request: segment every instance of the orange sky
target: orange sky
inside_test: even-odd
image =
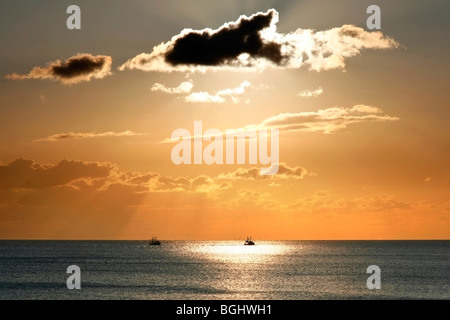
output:
[[[70,31],[65,26],[66,15],[64,5],[42,0],[41,6],[0,3],[0,21],[7,26],[0,31],[2,45],[0,74],[0,239],[147,239],[154,235],[162,239],[242,239],[249,235],[256,239],[450,239],[450,170],[449,102],[447,44],[442,39],[449,22],[445,14],[446,1],[409,1],[407,7],[382,0],[382,29],[378,32],[367,30],[365,5],[346,1],[339,6],[329,1],[287,1],[275,5],[270,1],[257,1],[204,4],[194,2],[177,6],[153,1],[111,5],[107,11],[97,4],[81,1],[82,30]],[[242,67],[243,59],[208,67],[188,64],[172,65],[162,60],[158,50],[171,50],[175,37],[185,28],[216,30],[226,22],[238,23],[240,15],[248,17],[259,12],[276,27],[264,34],[265,39],[296,44],[282,64],[254,55],[255,68]],[[194,121],[202,121],[204,129],[279,128],[280,171],[271,177],[254,174],[265,165],[185,165],[175,165],[170,158],[175,143],[166,143],[175,129],[182,128],[194,133]],[[81,75],[57,73],[58,68],[70,68],[70,59],[89,61],[88,70]],[[119,27],[114,21],[117,15],[124,18]],[[142,64],[142,52],[151,63]],[[321,7],[324,2],[329,8],[325,14]],[[33,28],[31,18],[39,27]]]

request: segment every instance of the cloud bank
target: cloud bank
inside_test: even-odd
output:
[[[14,80],[33,79],[49,79],[60,82],[67,85],[74,84],[84,81],[90,81],[92,78],[97,79],[101,79],[107,76],[111,75],[110,68],[111,70],[112,59],[110,56],[85,54],[78,54],[69,58],[64,61],[58,60],[49,63],[44,67],[34,67],[29,73],[20,75],[20,74],[15,73],[7,75],[5,78]]]
[[[323,31],[317,31],[309,29],[301,29],[288,33],[278,33],[276,27],[279,18],[278,11],[271,9],[264,13],[260,12],[249,17],[242,16],[234,22],[226,23],[216,30],[208,28],[201,30],[185,29],[169,41],[155,46],[151,53],[142,53],[129,60],[120,66],[118,70],[135,70],[169,72],[175,71],[190,72],[225,69],[238,70],[262,70],[269,67],[282,68],[298,68],[305,67],[316,71],[345,68],[347,59],[359,54],[364,49],[383,49],[396,48],[400,45],[393,39],[378,31],[368,32],[361,28],[351,25],[345,25]]]
[[[28,159],[19,158],[6,165],[0,165],[0,212],[2,212],[2,204],[9,207],[25,208],[27,212],[34,207],[49,207],[60,213],[60,206],[68,206],[73,209],[77,208],[82,212],[87,209],[94,210],[127,208],[145,205],[146,208],[170,208],[174,206],[178,209],[191,208],[193,203],[200,199],[200,207],[207,203],[213,207],[219,203],[225,207],[239,207],[245,204],[266,207],[274,204],[270,194],[263,194],[240,187],[239,181],[258,181],[269,186],[277,186],[285,181],[299,181],[314,175],[301,166],[290,167],[283,163],[280,165],[278,174],[271,176],[261,176],[257,167],[241,168],[214,176],[201,175],[193,177],[180,176],[176,177],[166,176],[156,172],[139,173],[123,171],[113,163],[87,162],[72,160],[63,160],[56,164],[40,164]],[[319,192],[311,197],[298,199],[293,202],[277,206],[290,210],[301,210],[305,212],[345,212],[352,208],[362,212],[380,212],[423,208],[428,204],[408,203],[384,196],[378,196],[350,199],[331,198],[329,192]],[[249,204],[249,197],[253,199]]]
[[[415,220],[432,231],[439,227],[441,238],[448,238],[448,223],[449,201],[431,203],[415,201],[411,202],[386,196],[373,194],[357,198],[343,198],[338,194],[334,195],[327,192],[305,193],[268,192],[267,186],[282,186],[298,191],[295,186],[304,183],[309,176],[302,167],[281,166],[279,175],[260,178],[254,168],[243,168],[217,176],[200,175],[193,177],[177,176],[171,177],[155,172],[140,173],[123,171],[116,165],[109,163],[64,160],[56,164],[41,164],[25,159],[18,159],[6,165],[0,164],[0,235],[6,239],[81,239],[128,239],[132,238],[141,239],[148,236],[149,231],[157,230],[161,237],[172,238],[164,234],[173,231],[177,234],[190,235],[193,229],[212,229],[211,237],[220,229],[232,223],[229,232],[246,233],[249,219],[258,225],[265,218],[261,227],[263,231],[275,221],[284,231],[296,229],[315,216],[320,220],[313,220],[298,233],[303,234],[309,229],[315,230],[318,223],[333,230],[333,226],[341,224],[356,229],[363,223],[379,220],[387,222],[380,225],[380,231],[397,223],[413,232],[417,230],[417,223],[408,223]],[[360,235],[367,235],[365,230]]]
[[[203,175],[192,177],[175,177],[165,176],[155,172],[137,173],[120,171],[116,165],[109,163],[74,161],[76,160],[64,160],[55,165],[38,164],[31,160],[20,158],[6,165],[0,165],[0,189],[37,189],[59,187],[72,187],[76,189],[89,187],[99,191],[103,191],[116,187],[126,188],[133,192],[162,192],[195,191],[206,192],[230,187],[235,180],[248,180],[303,179],[307,174],[306,168],[298,167],[290,167],[285,164],[280,164],[279,173],[271,176],[263,176],[259,174],[260,168],[255,167],[247,168],[239,168],[234,171],[214,177]]]
[[[102,178],[109,176],[114,166],[108,163],[92,163],[70,160],[64,160],[55,165],[42,165],[35,163],[31,160],[21,158],[16,160],[5,166],[0,165],[0,189],[36,189],[52,187],[63,185],[75,180],[80,179]]]

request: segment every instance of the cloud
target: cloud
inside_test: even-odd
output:
[[[184,98],[186,102],[197,103],[223,103],[226,101],[225,98],[219,95],[212,95],[207,92],[194,92]]]
[[[323,93],[323,89],[320,87],[317,89],[312,91],[308,90],[301,91],[301,92],[297,94],[298,96],[306,98],[314,97],[318,97],[319,96]]]
[[[110,163],[90,162],[71,160],[64,160],[55,165],[45,165],[36,163],[32,160],[20,158],[6,165],[0,165],[0,189],[18,190],[23,189],[39,189],[53,187],[69,187],[76,190],[89,189],[103,191],[120,186],[128,188],[132,192],[144,193],[153,192],[207,192],[227,189],[232,186],[233,181],[242,180],[302,179],[309,175],[306,169],[299,167],[290,167],[283,163],[279,167],[278,174],[273,176],[260,176],[260,168],[239,168],[231,172],[214,176],[203,175],[192,177],[181,176],[177,177],[166,176],[156,172],[137,173],[120,171],[118,167]]]
[[[184,98],[186,102],[205,103],[225,103],[227,96],[231,99],[233,103],[237,103],[241,100],[239,97],[245,94],[246,90],[252,86],[250,82],[244,80],[239,86],[234,88],[224,89],[219,91],[213,95],[207,92],[194,92]]]
[[[107,76],[111,75],[110,68],[111,70],[112,59],[110,56],[85,54],[77,54],[64,61],[58,60],[49,63],[44,67],[35,67],[27,74],[20,75],[16,73],[7,75],[5,78],[14,80],[33,79],[49,79],[62,82],[64,84],[75,84],[84,81],[89,81],[93,78],[97,79],[101,79]]]
[[[202,175],[193,177],[185,177],[187,176],[175,177],[165,176],[158,173],[151,172],[142,174],[136,173],[127,173],[121,172],[110,177],[110,181],[105,181],[103,185],[98,187],[103,190],[107,189],[112,185],[125,185],[131,188],[137,192],[203,192],[207,193],[231,189],[234,181],[249,180],[263,180],[288,179],[299,180],[311,175],[306,169],[298,166],[292,168],[283,163],[279,165],[278,174],[271,176],[265,176],[260,174],[260,168],[255,167],[249,168],[239,168],[232,172],[211,176]]]
[[[186,81],[181,83],[178,87],[173,88],[169,88],[160,83],[156,83],[152,86],[151,91],[160,91],[169,94],[185,94],[190,93],[194,85],[193,85],[192,81]]]
[[[384,114],[382,110],[375,107],[361,105],[357,105],[352,108],[334,107],[320,110],[315,112],[284,113],[268,118],[256,127],[269,128],[277,128],[281,130],[288,131],[318,132],[327,134],[347,128],[348,125],[356,123],[380,121],[396,121],[400,118]]]
[[[173,66],[189,64],[194,65],[209,65],[211,66],[224,64],[228,61],[238,58],[242,54],[246,54],[256,57],[261,57],[267,59],[276,63],[280,63],[282,59],[280,44],[264,42],[260,32],[269,27],[278,19],[277,14],[275,10],[270,10],[266,13],[258,13],[249,17],[242,16],[234,23],[230,23],[226,24],[217,30],[206,29],[199,32],[193,31],[186,32],[183,36],[177,38],[173,41],[173,45],[165,54],[165,61]]]
[[[382,113],[382,110],[376,107],[364,105],[356,105],[351,108],[350,112],[355,113],[366,113],[371,114],[369,113],[377,114]]]
[[[34,142],[54,142],[63,140],[78,139],[92,138],[105,137],[122,137],[141,136],[146,134],[131,132],[133,131],[115,132],[109,131],[111,132],[95,133],[96,132],[90,133],[76,133],[72,132],[55,134],[44,138],[34,140]]]
[[[145,218],[145,224],[153,223],[159,213],[162,223],[166,224],[167,213],[178,221],[190,213],[207,213],[208,221],[217,209],[226,210],[249,208],[265,210],[278,204],[269,195],[232,186],[235,179],[222,180],[216,176],[199,175],[193,177],[181,176],[171,177],[155,172],[140,173],[121,171],[117,166],[110,163],[92,163],[80,161],[64,160],[55,165],[42,165],[26,159],[18,159],[7,165],[0,165],[0,234],[15,237],[30,237],[30,231],[34,230],[42,236],[42,232],[48,237],[73,237],[78,238],[86,236],[85,232],[91,232],[90,237],[105,233],[113,235],[118,232],[134,217],[134,213],[141,212]],[[186,218],[186,222],[198,219],[197,215],[191,218]],[[100,234],[98,226],[102,229]]]
[[[43,165],[27,159],[18,159],[7,165],[0,165],[0,235],[4,238],[22,238],[111,239],[136,237],[141,239],[156,231],[163,238],[173,238],[178,234],[189,234],[194,230],[212,229],[211,237],[224,226],[232,225],[227,232],[241,234],[247,232],[250,224],[254,228],[260,225],[262,232],[275,223],[284,230],[296,230],[302,225],[301,235],[316,224],[323,225],[326,231],[345,228],[356,229],[363,223],[370,224],[381,221],[380,230],[393,227],[393,223],[412,223],[406,226],[414,233],[420,225],[431,230],[440,230],[443,239],[448,236],[448,224],[449,202],[444,199],[443,203],[411,202],[386,196],[365,196],[361,198],[342,198],[338,195],[314,191],[309,197],[300,186],[309,175],[297,167],[282,166],[287,169],[281,178],[271,177],[267,179],[255,178],[252,168],[230,172],[229,179],[213,176],[200,175],[192,177],[182,176],[171,177],[155,172],[142,173],[122,171],[115,164],[64,160],[57,164]],[[174,236],[165,236],[167,230],[175,231]],[[284,189],[269,187],[281,184],[285,185]],[[367,237],[366,229],[360,233]]]
[[[55,165],[43,165],[37,164],[30,160],[21,158],[16,160],[5,166],[0,165],[0,189],[37,189],[64,185],[72,181],[83,178],[100,178],[109,176],[115,167],[111,164],[107,163],[100,164],[69,160],[64,160]]]
[[[330,134],[347,128],[351,124],[357,123],[372,122],[397,121],[400,118],[386,114],[380,109],[372,106],[362,105],[356,105],[351,108],[339,107],[333,107],[311,112],[289,113],[282,113],[264,120],[258,124],[251,124],[241,128],[233,129],[228,129],[222,132],[222,136],[224,140],[227,138],[226,132],[242,132],[263,130],[278,129],[282,131],[307,132],[314,132],[326,134]],[[172,143],[177,142],[168,137],[160,141],[160,143]],[[202,135],[204,136],[192,136],[189,138],[203,140],[207,137],[210,138],[211,136]]]
[[[335,69],[345,69],[346,59],[359,54],[364,49],[383,49],[396,48],[400,45],[394,40],[384,35],[379,31],[368,32],[361,28],[351,25],[345,25],[323,31],[317,31],[309,29],[301,29],[288,33],[278,33],[276,27],[279,18],[278,11],[271,9],[264,13],[259,12],[249,17],[242,16],[234,22],[226,23],[216,30],[208,28],[201,30],[184,29],[180,34],[175,36],[169,41],[155,46],[151,53],[142,53],[122,64],[118,70],[135,70],[169,72],[175,71],[188,72],[229,69],[234,70],[262,70],[269,67],[282,68],[300,68],[304,66],[316,71]]]
[[[341,198],[323,191],[307,196],[302,188],[297,188],[309,175],[300,167],[289,167],[285,164],[281,179],[272,177],[267,180],[255,177],[252,168],[230,172],[228,180],[217,176],[171,177],[155,172],[142,173],[122,171],[115,164],[64,160],[56,164],[43,165],[27,159],[18,159],[7,165],[0,165],[0,235],[4,238],[39,238],[92,239],[143,238],[156,231],[162,238],[175,238],[178,234],[188,235],[197,230],[212,229],[211,238],[215,236],[217,231],[232,225],[225,231],[242,235],[248,231],[249,225],[263,231],[275,223],[286,232],[302,226],[301,234],[319,224],[329,231],[345,228],[356,229],[363,223],[370,224],[381,221],[380,230],[405,225],[414,233],[418,225],[431,230],[440,230],[441,238],[448,238],[448,224],[449,202],[409,202],[405,199],[396,199],[390,196],[367,196],[360,198]],[[284,183],[286,190],[273,188]],[[167,230],[175,232],[173,236],[165,236]],[[367,229],[360,232],[367,237]]]
[[[294,180],[302,179],[309,174],[306,169],[298,166],[293,168],[289,167],[284,163],[279,164],[278,173],[274,175],[260,175],[260,168],[255,167],[249,168],[239,168],[232,172],[224,174],[220,174],[217,179],[230,180],[258,180],[281,179],[296,179]]]

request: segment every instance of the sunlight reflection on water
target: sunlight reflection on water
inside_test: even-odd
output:
[[[284,300],[321,299],[449,299],[448,263],[449,259],[449,241],[257,241],[255,246],[244,246],[244,240],[228,241],[163,241],[161,246],[151,246],[145,241],[0,241],[0,299],[165,299],[195,300],[204,299],[232,300],[237,299],[280,299]],[[82,290],[67,290],[65,272],[67,265],[78,264],[82,270]],[[366,268],[374,263],[382,268],[382,290],[368,290]]]
[[[287,254],[291,250],[290,246],[280,243],[279,244],[273,243],[263,243],[255,245],[247,245],[232,243],[211,244],[199,246],[191,247],[193,253],[201,254],[206,258],[210,260],[214,260],[231,263],[255,263],[266,262],[269,260],[276,260],[277,256]]]

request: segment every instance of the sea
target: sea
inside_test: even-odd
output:
[[[450,299],[450,241],[256,241],[255,246],[245,246],[242,241],[164,241],[158,246],[149,246],[147,241],[0,241],[0,300],[7,300],[238,300],[356,300],[386,299],[390,300],[411,299]],[[79,266],[80,289],[68,289],[68,282],[73,285],[74,274],[66,272],[70,266]],[[378,266],[380,289],[368,287],[377,282],[368,266]]]

